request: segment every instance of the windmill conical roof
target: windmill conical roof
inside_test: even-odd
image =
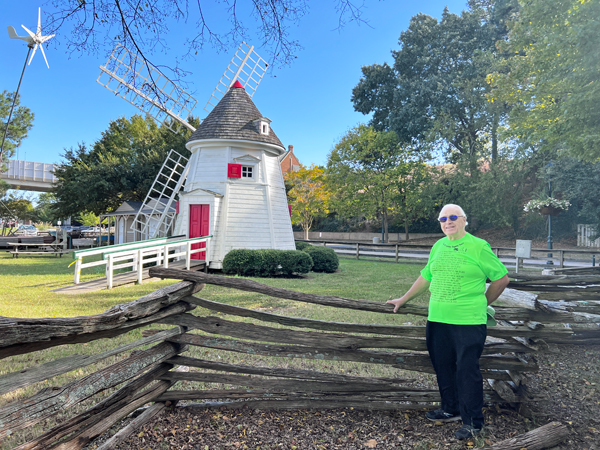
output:
[[[270,126],[269,134],[260,134],[255,120],[264,118],[240,83],[235,83],[228,91],[191,136],[187,142],[212,139],[229,139],[261,142],[278,146],[284,151],[284,147]]]

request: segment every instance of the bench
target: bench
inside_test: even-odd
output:
[[[95,239],[87,238],[78,238],[76,239],[72,239],[72,246],[78,249],[81,247],[93,247],[95,242]]]
[[[28,240],[27,242],[12,242],[7,244],[13,247],[13,249],[10,253],[14,257],[18,258],[19,255],[49,255],[49,254],[62,257],[62,254],[71,252],[70,251],[62,248],[62,244],[44,243],[42,238],[41,242],[33,242]]]

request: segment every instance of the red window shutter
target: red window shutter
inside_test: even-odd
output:
[[[290,205],[288,205],[289,213],[291,218],[292,212],[292,206]]]
[[[179,201],[176,201],[176,214],[179,214]]]
[[[228,177],[231,178],[241,178],[241,164],[237,164],[229,163],[228,166]]]

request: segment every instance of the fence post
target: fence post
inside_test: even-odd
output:
[[[186,245],[186,257],[185,255],[186,261],[186,270],[190,270],[191,258],[191,253],[190,255],[192,243],[191,242],[187,242]]]
[[[359,245],[360,245],[357,241],[356,248],[356,258],[358,261],[359,257]]]
[[[75,265],[75,267],[74,284],[79,284],[80,280],[80,276],[82,261],[82,256],[81,256],[76,260]]]
[[[137,282],[140,286],[141,285],[143,281],[143,253],[141,249],[139,249],[137,253],[137,262],[138,266],[137,271]]]
[[[204,259],[205,263],[204,270],[205,273],[208,273],[208,267],[209,263],[208,258],[210,243],[210,239],[207,238],[204,242],[205,242],[204,253]]]
[[[560,250],[560,268],[563,268],[564,266],[564,250]]]
[[[163,248],[163,266],[164,268],[168,268],[168,247],[166,244]]]
[[[395,262],[398,263],[399,259],[399,244],[396,243],[395,246]]]
[[[112,290],[113,284],[113,254],[109,254],[108,257],[108,261],[106,267],[107,288]]]

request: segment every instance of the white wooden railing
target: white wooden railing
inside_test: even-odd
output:
[[[81,269],[98,266],[105,266],[107,288],[112,289],[115,270],[130,269],[137,274],[137,284],[142,283],[144,265],[153,264],[168,268],[170,261],[184,259],[186,270],[190,269],[192,255],[204,252],[204,262],[209,265],[208,257],[210,248],[210,240],[212,236],[208,236],[181,240],[181,236],[166,238],[160,238],[128,244],[120,244],[108,247],[83,250],[73,252],[75,268],[74,283],[78,285],[80,281]],[[96,261],[84,262],[84,259],[92,256],[102,255],[102,260]],[[192,249],[193,244],[206,243],[204,248]]]

